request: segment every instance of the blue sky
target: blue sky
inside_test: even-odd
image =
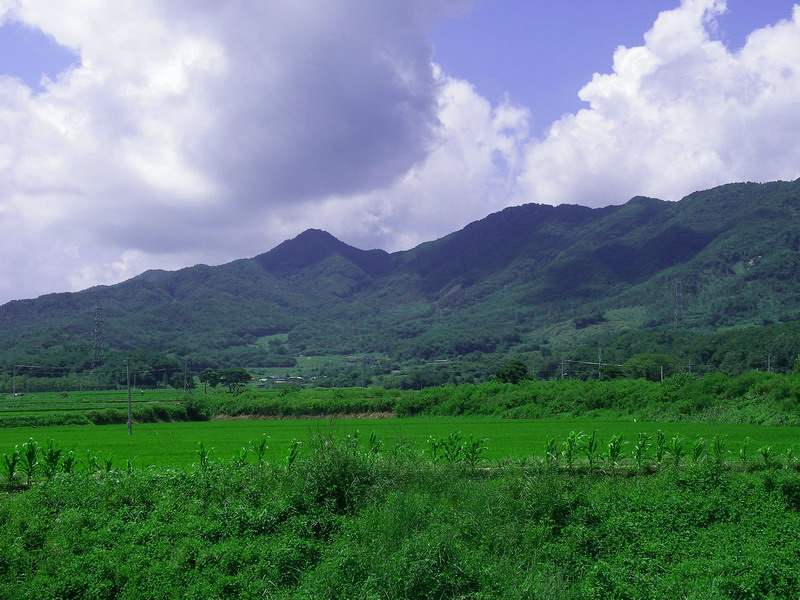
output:
[[[584,106],[576,92],[597,72],[606,73],[611,69],[613,51],[619,46],[638,46],[660,12],[678,6],[673,0],[615,0],[608,2],[593,0],[548,1],[516,0],[484,0],[450,18],[440,20],[432,26],[431,35],[435,48],[434,59],[451,75],[469,80],[482,95],[494,103],[501,101],[506,92],[514,101],[531,108],[534,128],[541,131],[565,113],[575,112]],[[792,0],[727,0],[728,11],[720,17],[715,35],[733,49],[740,48],[751,31],[787,17],[791,12]]]
[[[787,0],[572,0],[568,2],[517,0],[308,0],[296,3],[222,2],[215,0],[117,0],[108,4],[73,0],[0,0],[0,210],[5,232],[0,239],[0,302],[121,281],[152,267],[174,269],[199,263],[215,264],[260,253],[310,227],[319,227],[360,248],[404,249],[445,234],[507,206],[528,202],[618,205],[639,194],[677,201],[690,192],[729,182],[795,179],[800,175],[800,12]]]

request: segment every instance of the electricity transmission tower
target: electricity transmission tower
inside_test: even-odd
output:
[[[674,280],[674,329],[677,330],[682,328],[683,314],[683,303],[682,282],[680,278]]]

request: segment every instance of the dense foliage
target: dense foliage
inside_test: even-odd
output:
[[[739,469],[711,461],[617,476],[605,471],[566,470],[541,461],[496,464],[487,469],[465,460],[425,461],[399,444],[388,449],[371,439],[367,448],[350,440],[317,439],[311,452],[298,454],[293,444],[281,464],[266,464],[258,451],[225,463],[214,462],[201,444],[194,469],[115,470],[96,462],[80,472],[53,473],[26,491],[0,494],[0,598],[330,598],[442,599],[447,598],[523,599],[660,598],[796,598],[800,593],[800,539],[792,533],[800,530],[800,473],[774,465]]]
[[[659,381],[643,379],[583,380],[520,380],[515,384],[494,380],[479,384],[446,385],[415,390],[372,388],[304,388],[291,385],[270,389],[242,389],[233,383],[234,394],[222,389],[184,394],[177,390],[154,403],[150,395],[137,397],[133,419],[142,422],[165,420],[204,420],[220,415],[231,417],[284,417],[388,414],[402,417],[418,415],[443,416],[491,416],[505,418],[619,418],[653,421],[717,422],[774,425],[800,425],[800,372],[788,375],[751,371],[735,377],[718,374],[699,377],[684,373]],[[111,405],[77,393],[23,398],[0,397],[0,427],[31,425],[55,425],[64,416],[64,424],[80,422],[100,424],[126,422],[127,416],[118,396]]]

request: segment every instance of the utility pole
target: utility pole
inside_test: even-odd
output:
[[[602,349],[600,346],[598,349],[598,380],[600,380],[602,376]]]
[[[13,365],[12,387],[12,398],[16,398],[16,371],[17,365]]]
[[[129,359],[127,358],[125,359],[126,373],[127,392],[128,408],[128,417],[127,426],[129,435],[132,435],[132,411],[131,388],[130,376],[129,363]]]
[[[566,365],[564,356],[562,353],[561,362],[561,379],[565,379],[566,377]]]

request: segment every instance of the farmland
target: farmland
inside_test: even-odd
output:
[[[14,446],[32,438],[42,444],[52,439],[58,446],[75,451],[80,457],[92,452],[102,459],[110,457],[120,466],[130,460],[135,467],[158,466],[181,467],[197,461],[196,450],[200,442],[213,451],[213,459],[230,460],[242,448],[267,436],[269,461],[280,461],[293,439],[307,445],[314,436],[325,435],[340,439],[357,434],[363,446],[373,433],[387,448],[401,442],[419,452],[424,451],[428,437],[440,438],[459,431],[464,438],[486,438],[485,458],[495,461],[505,458],[543,457],[546,440],[552,436],[563,441],[571,431],[597,434],[598,439],[607,440],[613,435],[621,435],[631,446],[641,432],[655,438],[660,429],[669,439],[680,434],[690,444],[701,437],[709,442],[714,435],[724,436],[731,450],[737,450],[747,439],[753,454],[760,447],[770,445],[776,455],[788,451],[793,445],[800,448],[800,429],[795,427],[683,423],[636,423],[629,421],[567,420],[508,420],[492,418],[415,417],[406,419],[234,420],[202,422],[134,424],[134,434],[129,437],[125,425],[75,426],[0,429],[0,452],[9,452]]]
[[[742,466],[716,461],[712,452],[677,468],[669,451],[658,469],[651,451],[643,471],[631,465],[617,476],[610,465],[571,468],[545,460],[494,463],[492,468],[415,451],[399,451],[400,445],[361,444],[346,436],[337,437],[314,435],[301,457],[285,453],[275,464],[252,456],[213,461],[199,452],[193,467],[139,469],[98,464],[86,469],[46,476],[26,491],[0,495],[0,598],[389,598],[393,599],[444,598],[797,598],[800,586],[796,565],[800,559],[800,476],[794,463],[776,461],[768,465],[755,457]]]
[[[488,383],[414,391],[370,389],[249,389],[240,394],[149,389],[134,398],[133,436],[126,431],[126,390],[35,394],[0,401],[0,569],[0,598],[434,598],[509,599],[674,598],[797,598],[800,594],[800,540],[800,430],[798,423],[798,377],[753,373],[731,378],[684,379],[662,383],[641,381]],[[382,418],[341,418],[346,414]]]

